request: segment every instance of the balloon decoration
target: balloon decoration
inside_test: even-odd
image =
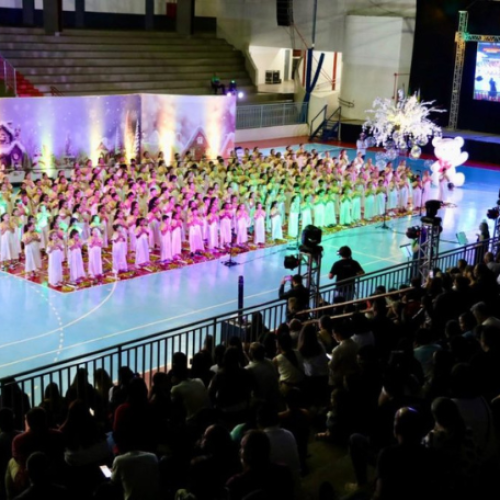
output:
[[[412,147],[410,153],[410,157],[413,159],[419,159],[421,155],[422,151],[420,147],[416,145]]]
[[[382,170],[386,167],[387,163],[385,160],[378,160],[376,163],[376,167],[380,170]]]

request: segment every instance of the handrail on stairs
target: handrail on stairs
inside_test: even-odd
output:
[[[18,95],[17,82],[17,72],[15,68],[6,60],[0,55],[0,73],[4,82],[5,90],[11,90],[17,98]]]
[[[338,136],[340,136],[340,132],[341,114],[342,107],[340,106],[332,113],[327,118],[326,115],[326,111],[327,105],[325,105],[322,109],[311,122],[311,130],[314,121],[319,115],[319,114],[323,112],[323,120],[320,125],[316,128],[312,134],[310,134],[310,137],[314,137],[324,125],[326,123],[331,120],[334,116],[338,114],[338,122],[337,120],[339,127]]]
[[[322,126],[324,122],[326,119],[327,105],[324,105],[323,107],[311,121],[310,124],[310,132],[313,128],[313,126],[316,119],[322,114],[323,118],[320,125],[314,130],[314,133],[310,133],[310,137],[313,137],[319,130]]]

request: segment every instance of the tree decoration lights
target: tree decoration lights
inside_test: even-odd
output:
[[[387,98],[376,98],[373,104],[373,109],[367,110],[367,117],[362,129],[372,136],[366,139],[370,148],[376,145],[385,147],[387,151],[411,148],[411,156],[415,159],[419,157],[421,152],[420,147],[426,145],[432,136],[442,137],[442,129],[428,118],[432,112],[438,113],[446,111],[432,106],[435,101],[427,102],[421,102],[417,94],[406,97],[398,93],[398,101],[394,102]]]

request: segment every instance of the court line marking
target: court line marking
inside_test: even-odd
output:
[[[177,316],[162,319],[152,322],[140,325],[134,327],[91,339],[64,347],[61,349],[49,351],[1,365],[0,368],[5,368],[24,362],[26,362],[56,353],[60,353],[105,339],[111,338],[129,333],[134,331],[153,326],[201,312],[217,308],[237,302],[237,299],[233,300],[211,306],[182,314]],[[276,291],[275,289],[253,294],[244,298],[248,299],[258,297]],[[41,337],[39,336],[28,339],[23,339],[15,342],[16,344],[29,341]],[[366,265],[377,262],[378,260],[365,264]],[[329,273],[324,273],[322,277],[327,276]],[[0,348],[6,347],[7,344],[0,346]]]
[[[45,333],[25,339],[22,339],[8,343],[0,345],[0,349],[1,349],[29,341],[35,340],[49,336],[53,334],[71,326],[81,321],[95,312],[99,309],[110,299],[114,292],[116,288],[117,282],[115,282],[112,287],[112,288],[107,297],[93,308],[88,311],[88,312],[64,325]]]

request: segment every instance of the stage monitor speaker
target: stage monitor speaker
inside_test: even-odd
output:
[[[273,82],[273,71],[270,70],[266,70],[265,73],[265,83],[268,84],[272,84]]]
[[[294,25],[293,14],[293,0],[276,0],[277,16],[277,22],[278,26],[283,26],[288,27]]]

